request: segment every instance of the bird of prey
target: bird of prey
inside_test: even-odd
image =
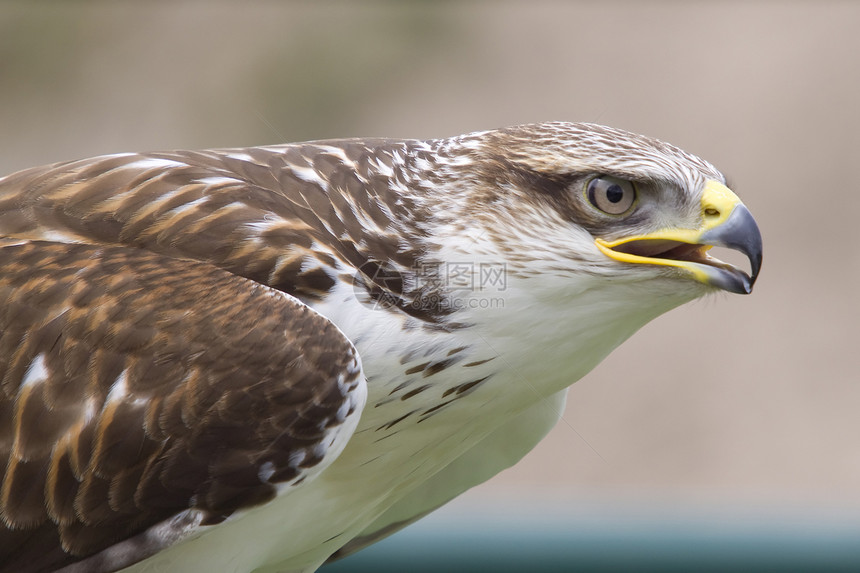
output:
[[[4,463],[0,501],[0,569],[3,573],[144,571],[223,572],[312,571],[328,560],[347,555],[412,522],[522,458],[560,418],[566,389],[645,323],[674,307],[717,290],[748,294],[761,267],[761,236],[751,215],[714,166],[667,143],[603,126],[557,122],[514,127],[435,140],[349,139],[235,149],[110,155],[25,170],[0,179],[0,458]],[[712,245],[743,252],[750,260],[748,272],[709,256]]]

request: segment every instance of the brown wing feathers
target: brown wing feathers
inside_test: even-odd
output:
[[[0,571],[46,571],[97,551],[191,506],[201,511],[204,522],[217,522],[238,509],[271,499],[277,484],[296,480],[317,463],[343,416],[360,373],[354,349],[333,325],[297,301],[212,266],[128,247],[8,240],[0,249],[0,459],[8,459],[0,499]]]
[[[391,215],[404,211],[403,198],[392,196],[388,179],[373,172],[367,161],[370,149],[356,144],[344,147],[355,154],[354,160],[331,155],[325,146],[293,146],[274,151],[257,148],[217,152],[180,152],[139,155],[109,156],[21,172],[0,181],[0,234],[22,238],[75,240],[81,242],[131,245],[172,256],[205,261],[304,299],[318,299],[334,285],[334,257],[357,269],[371,255],[409,267],[417,254],[403,250],[403,235]],[[373,223],[374,229],[364,226],[358,217]],[[410,204],[411,219],[418,215],[414,206]]]

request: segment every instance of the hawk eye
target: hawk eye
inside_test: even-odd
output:
[[[612,215],[620,215],[626,213],[634,204],[636,197],[636,191],[632,182],[614,177],[605,175],[595,177],[589,180],[586,187],[586,197],[591,204],[602,212]]]

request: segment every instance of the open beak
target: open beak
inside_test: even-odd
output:
[[[675,267],[687,272],[697,281],[732,292],[742,294],[750,293],[761,268],[762,258],[762,241],[760,232],[751,214],[736,195],[724,185],[711,179],[706,183],[702,198],[702,224],[698,229],[666,228],[652,233],[609,241],[599,238],[595,239],[596,246],[609,257],[620,262],[658,265]],[[713,246],[723,247],[739,251],[747,256],[750,262],[750,274],[711,256],[706,252]]]

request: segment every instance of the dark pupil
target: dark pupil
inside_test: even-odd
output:
[[[617,203],[621,201],[623,197],[623,191],[619,185],[613,184],[608,188],[606,192],[606,199],[612,203]]]

